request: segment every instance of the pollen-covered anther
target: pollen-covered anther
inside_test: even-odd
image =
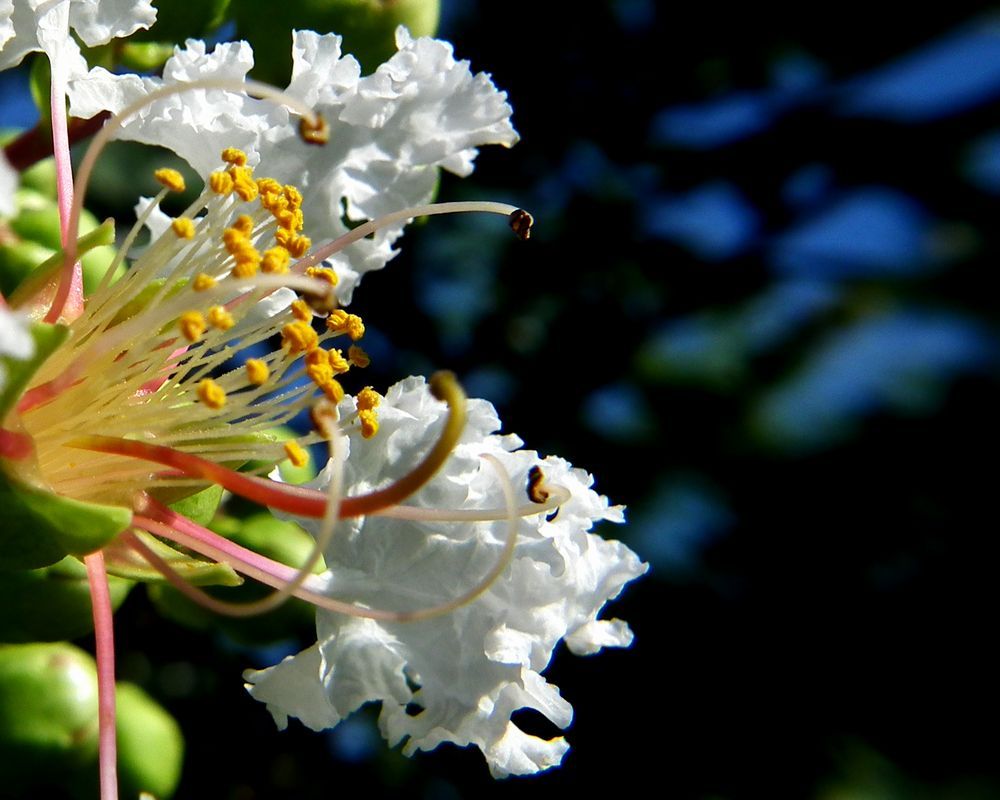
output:
[[[356,397],[356,403],[359,411],[370,411],[378,407],[382,401],[383,397],[370,386],[361,390]]]
[[[331,379],[323,383],[320,387],[323,391],[327,399],[336,404],[343,400],[345,392],[341,384],[335,379]]]
[[[363,409],[358,412],[358,417],[361,427],[361,431],[363,438],[368,439],[374,436],[378,431],[379,425],[377,412],[373,409]]]
[[[189,311],[182,314],[178,321],[178,325],[184,338],[191,342],[195,342],[199,340],[207,328],[207,324],[203,315],[197,311]]]
[[[332,290],[337,284],[339,279],[335,271],[325,267],[308,267],[305,272],[306,276],[323,281],[329,285],[331,291],[321,294],[308,292],[304,292],[304,298],[316,314],[324,316],[329,314],[337,309],[337,299]]]
[[[193,239],[195,232],[195,227],[194,223],[190,218],[182,217],[178,217],[171,222],[171,227],[173,231],[178,238],[189,239]]]
[[[228,147],[223,150],[221,154],[221,159],[228,164],[236,166],[245,166],[247,162],[247,156],[245,152],[235,147]]]
[[[321,387],[326,383],[334,378],[335,373],[325,350],[318,348],[309,352],[305,355],[306,370],[306,374],[316,385]]]
[[[233,190],[243,201],[250,202],[256,199],[260,195],[256,182],[253,178],[251,168],[234,166],[227,170],[233,182]]]
[[[233,179],[227,172],[221,171],[211,172],[209,179],[209,187],[213,193],[221,195],[228,195],[233,191],[234,185]]]
[[[217,281],[211,276],[205,273],[199,273],[193,280],[191,284],[194,291],[205,291],[217,285]]]
[[[332,349],[328,351],[325,351],[327,360],[334,374],[342,374],[349,371],[351,364],[348,360],[344,358],[342,351],[338,349]]]
[[[284,449],[288,458],[295,467],[302,467],[309,463],[309,453],[295,441],[289,441],[284,444]]]
[[[316,349],[318,345],[318,335],[309,323],[301,320],[297,320],[286,325],[282,329],[283,346],[293,355],[302,352],[309,352]]]
[[[326,267],[320,267],[314,266],[306,269],[305,274],[310,277],[325,281],[330,284],[331,287],[335,287],[339,283],[339,278],[337,274],[333,269]]]
[[[273,247],[265,251],[261,260],[261,268],[265,273],[276,274],[287,273],[290,261],[290,255],[286,249],[282,247]]]
[[[254,226],[254,220],[248,215],[241,213],[233,223],[231,227],[237,230],[247,237],[253,232]]]
[[[260,359],[249,358],[245,363],[245,368],[248,382],[253,385],[257,386],[264,385],[270,376],[270,371],[266,362]]]
[[[341,309],[335,309],[329,316],[326,321],[327,328],[336,333],[344,333],[348,334],[352,341],[358,341],[364,336],[365,328],[363,321],[359,316],[345,312]]]
[[[205,378],[198,384],[197,394],[199,398],[205,405],[214,410],[218,410],[224,407],[226,403],[226,394],[223,388],[213,380],[209,378]]]
[[[303,299],[297,299],[290,304],[291,312],[296,319],[306,322],[312,321],[313,313],[311,308]]]
[[[304,198],[299,189],[295,185],[287,184],[282,187],[282,193],[288,202],[291,209],[300,209]]]
[[[307,236],[295,235],[288,242],[285,246],[293,257],[300,258],[306,254],[312,245],[311,239]]]
[[[231,313],[224,308],[226,307],[219,305],[215,305],[210,308],[207,315],[208,322],[215,328],[224,331],[230,329],[235,325],[235,321]]]
[[[350,364],[359,368],[365,368],[369,366],[371,361],[369,355],[359,346],[355,345],[351,345],[348,350],[348,356]]]
[[[174,169],[168,168],[161,168],[154,171],[154,177],[161,185],[170,190],[176,192],[183,192],[186,187],[185,181],[181,173]]]
[[[329,126],[321,114],[315,112],[315,122],[311,122],[304,117],[300,119],[299,128],[299,134],[303,141],[309,144],[318,145],[325,145],[329,140],[330,133]]]

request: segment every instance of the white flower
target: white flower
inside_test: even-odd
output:
[[[11,312],[5,306],[0,306],[0,357],[24,360],[30,358],[34,355],[34,341],[29,329],[29,320],[25,315]],[[0,360],[0,391],[6,385],[6,372]]]
[[[341,37],[300,31],[293,35],[293,76],[288,91],[319,111],[330,126],[329,143],[320,148],[301,141],[286,109],[267,102],[224,91],[195,91],[157,101],[124,125],[119,137],[169,147],[186,160],[203,176],[215,168],[218,151],[233,145],[249,152],[252,164],[263,159],[274,178],[300,186],[307,198],[303,211],[315,242],[335,238],[360,221],[427,202],[432,197],[440,167],[462,176],[471,173],[478,146],[489,144],[513,145],[518,137],[511,124],[506,95],[495,88],[487,74],[472,74],[466,61],[455,61],[450,44],[428,38],[414,39],[401,27],[396,36],[399,51],[373,74],[361,78],[358,61],[341,53]],[[208,54],[203,42],[191,40],[166,63],[163,80],[111,74],[99,68],[70,84],[71,113],[85,118],[107,109],[115,112],[162,85],[214,76],[242,81],[253,64],[252,49],[245,43],[222,44]],[[372,238],[359,241],[332,259],[341,280],[336,290],[342,302],[347,304],[362,273],[382,267],[395,253],[393,244],[403,231],[402,223],[379,230]]]
[[[89,48],[104,44],[113,39],[130,35],[140,28],[149,28],[156,20],[156,11],[150,0],[64,0],[58,3],[51,0],[0,0],[0,70],[16,66],[31,52],[45,52],[54,66],[58,64],[65,68],[67,77],[86,74],[87,66],[75,42],[69,34],[70,27]]]
[[[540,465],[548,483],[566,488],[572,496],[550,521],[541,513],[519,519],[514,557],[502,575],[476,600],[444,616],[417,622],[379,622],[320,611],[317,620],[318,644],[272,668],[245,674],[254,697],[265,702],[281,728],[292,715],[314,730],[332,726],[368,701],[381,700],[380,728],[391,745],[405,739],[404,753],[432,749],[444,741],[480,747],[494,776],[532,773],[558,764],[568,747],[563,739],[544,740],[521,731],[509,718],[519,708],[535,708],[562,729],[570,724],[573,709],[541,675],[560,639],[576,654],[590,654],[606,646],[629,646],[633,635],[623,621],[596,619],[604,604],[647,568],[624,544],[587,533],[596,521],[623,521],[622,511],[591,490],[592,477],[561,460],[521,449],[517,436],[495,434],[500,424],[490,403],[470,400],[468,422],[461,441],[440,473],[406,503],[436,509],[493,509],[505,507],[496,474],[480,455],[489,454],[499,459],[517,487],[524,487],[531,467]],[[326,554],[326,593],[374,608],[409,611],[439,604],[462,594],[488,573],[502,553],[508,522],[412,522],[371,516],[341,521]],[[432,398],[422,378],[410,378],[392,387],[379,408],[380,431],[370,439],[351,435],[344,481],[351,494],[363,493],[397,480],[433,445],[446,416],[445,405]],[[347,397],[339,409],[344,420],[354,413],[353,400]],[[424,710],[412,715],[406,708],[412,703]]]

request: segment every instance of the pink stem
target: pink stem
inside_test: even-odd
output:
[[[95,635],[98,679],[99,727],[99,759],[101,800],[118,800],[117,773],[116,718],[113,612],[103,554],[98,551],[84,557],[89,582]]]
[[[76,231],[69,231],[74,194],[72,167],[69,143],[68,123],[65,104],[66,98],[66,78],[62,63],[54,61],[51,68],[50,113],[55,164],[61,240],[63,248],[67,248],[71,235],[75,243]],[[55,296],[44,321],[50,323],[57,322],[66,310],[75,316],[82,307],[82,266],[74,259],[64,264]]]

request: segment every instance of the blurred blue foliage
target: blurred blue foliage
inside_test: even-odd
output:
[[[753,243],[760,224],[757,212],[736,187],[722,180],[704,185],[683,196],[660,196],[648,202],[640,223],[647,235],[676,241],[689,249],[700,258],[712,261],[733,258]]]

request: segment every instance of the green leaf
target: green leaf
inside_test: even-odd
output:
[[[46,360],[68,337],[69,330],[66,326],[35,323],[31,327],[31,334],[35,341],[35,353],[33,357],[22,361],[8,357],[0,357],[0,361],[6,374],[6,381],[0,393],[0,420],[3,420],[22,394],[30,379]]]
[[[4,516],[4,532],[0,540],[0,569],[32,569],[53,564],[69,554],[84,555],[101,548],[129,526],[132,516],[129,508],[84,502],[61,496],[27,484],[15,477],[0,470],[0,503]]]
[[[90,632],[93,626],[89,583],[84,565],[74,557],[67,557],[55,564],[38,570],[20,570],[0,572],[0,607],[5,611],[0,617],[0,643],[18,643],[72,639]],[[131,581],[111,576],[109,582],[112,605],[116,610],[124,600],[133,585]]]

